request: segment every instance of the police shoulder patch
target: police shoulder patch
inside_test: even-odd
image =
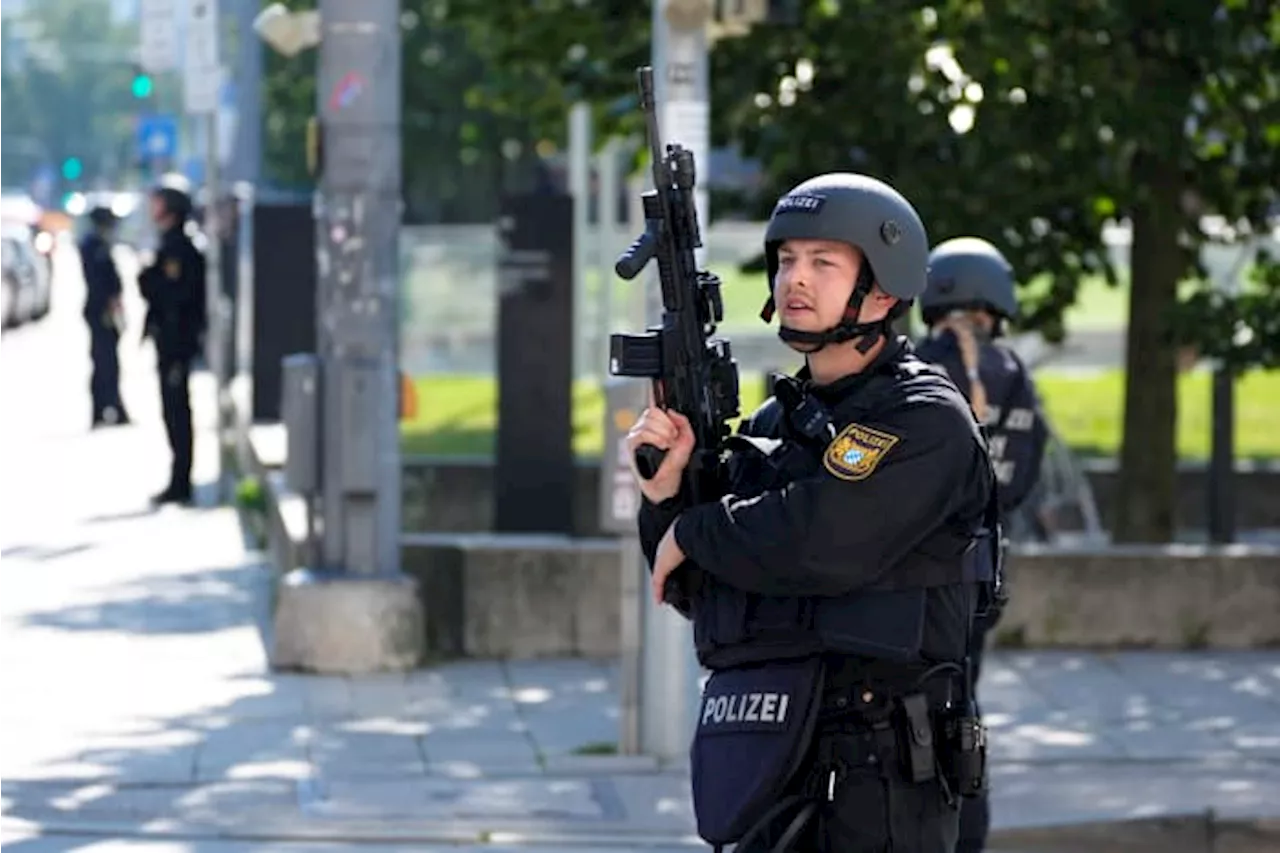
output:
[[[166,276],[173,280],[178,280],[181,276],[181,262],[177,259],[169,259],[164,262],[163,270]]]
[[[845,427],[828,446],[823,459],[824,466],[833,476],[848,481],[860,481],[871,475],[883,458],[901,439],[897,436],[852,422]]]

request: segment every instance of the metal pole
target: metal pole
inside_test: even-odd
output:
[[[219,211],[218,126],[218,111],[214,110],[204,116],[206,142],[204,167],[206,200],[204,225],[206,240],[205,258],[206,268],[206,361],[214,380],[215,392],[216,484],[219,503],[228,498],[228,487],[223,457],[225,437],[226,348],[222,264],[221,225]]]
[[[650,594],[643,595],[643,648],[640,738],[643,752],[670,763],[686,760],[700,694],[699,680],[702,672],[694,657],[691,625],[669,607],[653,605]],[[653,3],[653,30],[652,59],[661,130],[665,141],[683,145],[694,153],[699,171],[695,200],[704,238],[709,224],[706,186],[708,141],[708,100],[709,68],[705,20],[697,24],[668,15],[670,0]],[[658,288],[649,285],[646,303],[649,323],[659,323],[662,307]],[[706,248],[697,252],[698,265],[705,264]]]
[[[603,371],[608,365],[595,366],[588,361],[595,350],[593,338],[597,324],[590,322],[588,310],[590,305],[586,285],[586,275],[591,242],[589,231],[591,136],[591,111],[589,103],[579,102],[571,106],[569,122],[569,188],[574,200],[573,216],[574,288],[574,307],[575,327],[573,361],[573,374],[575,378]]]
[[[1207,472],[1207,516],[1209,541],[1216,544],[1235,542],[1234,460],[1234,391],[1235,375],[1230,365],[1219,361],[1213,368],[1211,400],[1211,454]],[[1237,245],[1202,248],[1201,257],[1214,279],[1217,289],[1233,299],[1239,292],[1241,278],[1256,246],[1251,238],[1245,237]]]
[[[321,121],[323,170],[316,207],[318,265],[317,346],[322,366],[322,560],[325,568],[366,576],[395,574],[399,570],[400,464],[398,425],[398,240],[401,211],[401,89],[401,41],[398,0],[320,0],[322,28],[317,93]]]
[[[255,200],[255,186],[247,181],[240,181],[233,187],[237,206],[237,288],[234,309],[236,373],[230,380],[230,393],[234,403],[236,452],[240,471],[252,471],[251,449],[249,443],[249,431],[252,419],[253,337],[253,313],[255,286],[253,264],[253,224]]]
[[[597,256],[598,278],[597,301],[599,316],[595,325],[597,337],[593,361],[603,380],[608,378],[608,338],[613,328],[614,292],[616,282],[613,266],[617,256],[618,237],[621,227],[618,207],[620,179],[618,139],[614,138],[608,141],[596,159],[599,178],[599,192],[597,196],[597,229],[595,243]]]
[[[229,179],[233,183],[242,181],[257,184],[260,178],[262,132],[262,101],[263,47],[260,39],[254,34],[253,23],[262,6],[261,0],[239,0],[236,4],[237,57],[236,88],[238,116],[234,148],[235,154],[229,164]]]
[[[1213,369],[1212,384],[1212,404],[1211,455],[1208,471],[1209,512],[1208,516],[1210,541],[1216,544],[1232,543],[1235,539],[1234,471],[1234,374],[1229,364],[1220,363]]]

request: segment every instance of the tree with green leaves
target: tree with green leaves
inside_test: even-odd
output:
[[[511,76],[471,47],[467,32],[447,18],[449,5],[439,0],[402,0],[402,134],[405,213],[406,222],[476,222],[494,219],[501,192],[525,187],[534,181],[538,138],[527,115],[495,109],[480,90]],[[316,112],[316,51],[312,50],[290,58],[269,54],[265,70],[264,155],[266,178],[276,185],[294,187],[311,185],[304,158],[307,122]],[[315,7],[315,0],[301,0],[290,4],[294,12]]]
[[[1173,534],[1176,400],[1175,343],[1191,342],[1204,354],[1229,358],[1235,366],[1274,365],[1280,310],[1276,268],[1267,258],[1256,258],[1255,286],[1233,297],[1207,287],[1197,261],[1204,217],[1217,215],[1242,228],[1261,232],[1280,171],[1280,20],[1276,5],[1259,0],[1155,4],[1131,0],[1089,0],[1070,4],[1046,0],[949,0],[930,7],[892,0],[808,0],[795,27],[757,27],[745,37],[718,42],[711,56],[713,143],[735,145],[763,163],[767,181],[748,211],[762,217],[780,193],[816,172],[862,170],[889,180],[918,205],[935,241],[966,234],[982,235],[1004,249],[1025,280],[1048,278],[1048,289],[1028,296],[1023,326],[1060,341],[1064,315],[1085,276],[1100,274],[1119,283],[1102,231],[1109,223],[1126,222],[1132,233],[1125,421],[1117,539],[1166,542]],[[520,71],[514,82],[487,89],[497,104],[551,118],[573,97],[591,97],[603,124],[627,95],[632,67],[648,55],[635,36],[648,31],[648,8],[600,4],[463,1],[450,12],[476,36],[477,49]],[[1193,294],[1179,308],[1179,284],[1192,282]]]
[[[134,158],[134,120],[139,106],[130,89],[134,74],[131,51],[136,43],[136,31],[112,20],[111,5],[105,0],[80,0],[72,3],[30,3],[21,11],[4,17],[2,31],[4,68],[0,80],[4,110],[3,143],[4,147],[3,178],[5,186],[24,186],[41,165],[56,167],[71,157],[83,164],[82,186],[100,178],[115,182],[132,167]]]
[[[1176,342],[1188,342],[1239,367],[1277,364],[1280,276],[1269,258],[1256,258],[1253,287],[1233,297],[1207,288],[1197,258],[1204,216],[1220,216],[1237,229],[1261,232],[1280,171],[1280,8],[1266,0],[1153,3],[1148,0],[1001,0],[940,0],[933,8],[896,0],[806,0],[793,27],[757,26],[749,35],[716,43],[711,58],[713,144],[732,144],[764,165],[765,180],[756,198],[740,200],[745,212],[763,217],[779,194],[812,174],[836,170],[864,171],[889,180],[917,204],[935,242],[964,234],[993,240],[1027,280],[1048,278],[1048,289],[1028,294],[1022,326],[1061,340],[1064,315],[1085,276],[1100,274],[1118,284],[1102,228],[1123,221],[1131,228],[1130,314],[1118,540],[1165,541],[1173,534]],[[467,107],[524,123],[533,138],[561,139],[569,103],[582,99],[594,104],[598,136],[635,130],[633,70],[649,57],[649,4],[563,0],[416,0],[413,7],[462,33],[481,73],[462,84]],[[1179,285],[1190,282],[1193,292],[1179,305]],[[406,151],[410,150],[409,110],[406,102]]]
[[[1255,258],[1255,286],[1233,298],[1214,290],[1199,261],[1201,247],[1211,240],[1204,223],[1213,216],[1246,233],[1267,233],[1278,200],[1276,176],[1280,174],[1280,6],[1265,0],[1153,3],[1136,0],[1092,0],[1070,4],[1041,0],[988,3],[953,0],[937,8],[938,36],[952,45],[962,79],[945,93],[953,103],[983,92],[974,109],[974,128],[954,143],[972,159],[957,183],[983,200],[979,223],[1009,251],[1023,274],[1047,272],[1053,277],[1047,311],[1069,303],[1084,272],[1100,272],[1114,283],[1116,275],[1101,237],[1104,224],[1123,219],[1131,230],[1124,431],[1115,536],[1119,541],[1167,541],[1173,535],[1175,499],[1176,343],[1190,343],[1206,354],[1229,359],[1234,368],[1278,365],[1275,333],[1280,314],[1276,266],[1264,253]],[[1195,292],[1179,307],[1179,287],[1190,281]]]
[[[521,117],[539,137],[562,143],[566,132],[567,105],[581,101],[593,105],[598,138],[643,131],[635,90],[635,68],[650,61],[650,4],[607,0],[544,0],[532,4],[524,0],[449,0],[444,18],[466,33],[468,42],[488,72],[472,88],[474,103],[500,115]]]

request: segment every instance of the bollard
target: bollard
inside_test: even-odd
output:
[[[287,447],[284,473],[287,486],[305,499],[307,528],[306,554],[308,563],[313,565],[318,557],[315,536],[315,499],[322,486],[320,474],[320,360],[314,353],[296,353],[281,359],[282,375],[281,415],[286,432]]]

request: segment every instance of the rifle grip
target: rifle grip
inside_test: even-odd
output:
[[[666,455],[667,451],[650,444],[644,444],[637,449],[635,455],[636,468],[641,477],[646,480],[650,480],[656,474]]]

